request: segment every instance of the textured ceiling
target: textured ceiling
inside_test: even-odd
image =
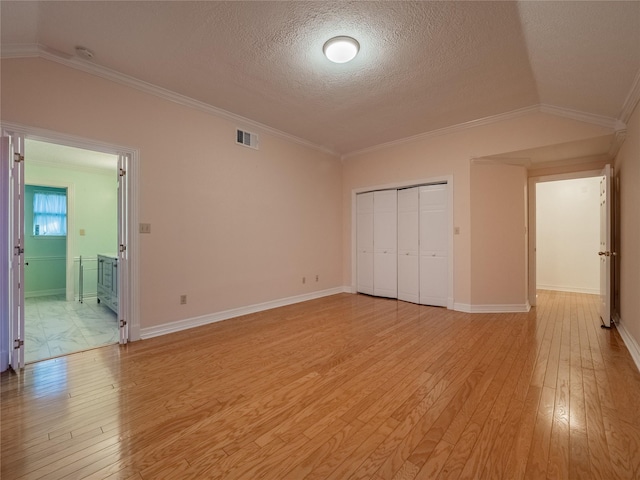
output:
[[[72,56],[76,45],[86,46],[96,54],[91,62],[261,123],[343,154],[434,130],[540,104],[545,104],[613,118],[619,117],[640,69],[640,2],[162,2],[14,2],[3,0],[0,4],[2,20],[1,40],[3,49],[34,44]],[[350,64],[331,64],[322,54],[322,43],[335,35],[351,35],[361,43],[361,52]]]

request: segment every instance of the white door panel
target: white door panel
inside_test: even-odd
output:
[[[602,172],[602,177],[600,183],[600,250],[598,253],[600,257],[600,315],[602,322],[605,327],[611,327],[611,263],[615,254],[611,252],[611,165],[606,165]]]
[[[397,253],[397,190],[390,190],[388,191],[380,191],[374,192],[374,251],[378,252]]]
[[[399,254],[412,253],[417,255],[419,248],[419,189],[416,187],[398,191],[398,250]]]
[[[373,213],[374,206],[373,199],[373,191],[368,193],[364,193],[358,194],[356,198],[357,206],[357,213]]]
[[[129,326],[130,320],[127,315],[129,298],[128,297],[128,286],[129,252],[127,248],[128,242],[128,235],[127,228],[128,222],[126,197],[128,188],[128,175],[130,156],[127,154],[120,154],[118,158],[118,193],[117,197],[118,205],[118,243],[119,247],[116,279],[117,283],[118,301],[119,344],[127,344],[129,337]]]
[[[420,298],[419,259],[418,255],[404,254],[400,254],[398,257],[398,299],[415,303],[420,303]]]
[[[10,211],[11,249],[9,264],[10,288],[10,317],[9,332],[11,344],[9,348],[9,364],[14,371],[20,370],[24,365],[24,345],[25,335],[24,312],[24,138],[20,135],[9,135],[9,151],[2,154],[9,153],[10,175],[10,191],[13,207]]]
[[[358,250],[362,250],[373,251],[373,221],[374,223],[373,213],[357,213],[357,246]]]
[[[443,209],[439,210],[420,211],[420,250],[421,254],[432,255],[432,254],[443,255],[447,254],[448,239],[447,236],[448,230],[447,226],[448,222],[446,210]]]
[[[363,293],[373,295],[374,293],[373,283],[374,279],[373,268],[373,252],[365,252],[359,251],[357,259],[357,291]]]
[[[420,256],[420,303],[425,305],[442,306],[447,306],[448,266],[447,257],[429,256]]]
[[[434,185],[428,185],[420,187],[420,210],[427,210],[431,208],[437,209],[441,209],[442,207],[447,205],[447,184],[438,184]]]
[[[397,257],[395,253],[376,253],[374,255],[374,295],[385,297],[397,298]]]

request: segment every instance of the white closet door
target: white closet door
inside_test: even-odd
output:
[[[419,254],[419,187],[398,190],[398,299],[415,303],[420,303]]]
[[[447,184],[420,187],[419,197],[420,209],[420,217],[419,221],[420,235],[420,304],[440,306],[447,306],[448,286],[448,232],[447,221],[448,217],[447,206]]]
[[[374,295],[386,297],[397,298],[397,190],[374,191],[374,269]]]
[[[373,244],[374,238],[374,217],[374,200],[373,193],[363,193],[356,196],[357,206],[357,231],[356,235],[357,249],[357,291],[363,293],[372,295],[374,292]]]

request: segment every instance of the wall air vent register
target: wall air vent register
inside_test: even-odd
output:
[[[239,146],[240,145],[248,147],[258,150],[258,135],[250,132],[241,130],[242,129],[237,129],[236,142]]]

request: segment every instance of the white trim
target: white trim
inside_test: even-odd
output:
[[[640,346],[627,330],[623,322],[619,320],[615,325],[627,348],[635,364],[640,372]]]
[[[443,175],[420,180],[399,182],[369,187],[364,187],[354,188],[351,193],[351,292],[357,293],[357,266],[356,261],[357,257],[356,234],[357,221],[356,220],[356,198],[357,194],[381,190],[400,189],[432,184],[447,183],[448,221],[448,227],[449,231],[448,238],[448,281],[447,308],[451,308],[455,305],[454,298],[454,233],[454,179],[453,175]]]
[[[315,299],[338,294],[344,293],[345,287],[341,286],[325,290],[289,297],[223,311],[162,324],[158,326],[144,328],[140,330],[140,339],[148,339],[154,337],[178,332],[184,330],[246,315]]]
[[[567,118],[582,122],[596,125],[614,130],[614,131],[626,129],[626,124],[623,122],[615,118],[609,117],[557,106],[545,104],[541,104],[538,106],[540,112]]]
[[[217,117],[258,129],[267,134],[335,156],[339,156],[339,154],[327,147],[319,145],[250,119],[155,85],[102,66],[81,60],[76,57],[70,56],[58,51],[36,44],[28,45],[14,45],[2,46],[1,58],[23,58],[38,57],[58,63],[68,67],[112,81],[164,99],[172,102],[204,112]]]
[[[342,287],[342,293],[347,293],[354,294],[358,293],[350,286],[346,286],[346,285]]]
[[[537,112],[550,114],[600,126],[617,131],[626,129],[626,124],[617,119],[550,105],[541,104],[531,106],[450,126],[426,132],[409,137],[384,143],[345,154],[340,157],[343,161],[349,158],[403,144],[415,142],[438,136],[450,134],[481,126],[494,124],[500,122],[513,119]]]
[[[50,130],[16,124],[3,121],[0,127],[5,130],[21,134],[31,139],[62,145],[91,150],[116,155],[123,153],[131,155],[131,161],[129,165],[128,199],[128,230],[130,234],[127,248],[130,253],[129,266],[129,273],[130,281],[128,285],[129,303],[129,341],[140,340],[139,271],[139,235],[137,226],[139,222],[139,189],[141,162],[139,150],[128,146],[120,146],[99,141],[56,132]]]
[[[454,304],[454,310],[467,313],[525,313],[530,311],[531,307],[528,301],[524,304],[494,304],[476,305],[457,303]]]
[[[342,155],[343,160],[356,156],[408,143],[411,143],[429,138],[463,131],[468,129],[512,119],[538,112],[540,107],[536,105],[527,107],[462,123],[449,126],[429,131],[412,136],[376,145]]]
[[[548,290],[553,291],[575,293],[592,294],[599,295],[600,292],[599,288],[594,289],[578,287],[566,286],[560,286],[539,284],[537,286],[537,290]]]
[[[626,124],[640,98],[640,71],[637,76],[626,100],[619,119],[546,104],[538,104],[429,131],[409,137],[388,142],[341,155],[333,150],[258,122],[208,104],[102,66],[94,64],[38,44],[22,44],[20,45],[2,45],[0,54],[2,58],[31,58],[40,57],[144,92],[233,122],[244,124],[283,139],[332,155],[340,157],[343,161],[348,158],[402,144],[409,143],[437,136],[444,135],[512,119],[536,112],[547,113],[616,130],[626,129]]]
[[[24,293],[25,298],[30,298],[48,296],[65,294],[66,293],[66,289],[62,288],[64,289],[57,289],[39,290],[31,292],[29,292],[25,291],[25,295]]]
[[[640,100],[640,68],[636,75],[631,88],[623,104],[619,117],[622,122],[627,123],[634,111]]]
[[[0,234],[0,372],[6,371],[9,367],[9,350],[10,346],[9,333],[10,312],[9,305],[9,254],[11,241],[6,233]],[[9,208],[4,208],[4,205],[10,205],[10,182],[9,177],[10,163],[9,158],[3,154],[7,153],[3,147],[0,160],[0,202],[3,206],[0,210],[0,232],[6,232],[10,231],[9,224]],[[8,143],[8,138],[3,137],[3,141]]]

